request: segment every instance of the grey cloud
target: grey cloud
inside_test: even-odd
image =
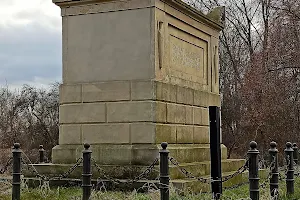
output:
[[[31,25],[14,27],[0,27],[0,85],[6,82],[11,83],[23,81],[28,82],[33,81],[36,77],[48,79],[57,79],[57,77],[61,77],[61,35],[60,31],[54,31],[45,27],[38,23],[31,23]]]
[[[6,6],[10,6],[15,4],[16,2],[13,0],[1,0],[0,3],[0,5]]]

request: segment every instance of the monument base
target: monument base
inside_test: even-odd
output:
[[[101,183],[108,187],[105,189],[110,189],[113,180],[117,180],[118,184],[113,186],[120,190],[125,189],[127,190],[140,188],[144,185],[158,184],[159,180],[159,167],[157,164],[147,178],[146,176],[143,179],[132,184],[127,184],[132,180],[138,176],[149,167],[147,166],[142,166],[132,165],[128,166],[106,165],[99,165],[99,168],[92,166],[92,178],[94,185],[101,180]],[[187,178],[180,172],[176,166],[170,164],[170,171],[171,187],[174,187],[180,191],[206,192],[210,190],[210,184],[204,183],[194,179]],[[62,174],[69,170],[74,165],[70,164],[34,164],[34,166],[39,173],[48,177],[57,177],[57,175]],[[196,176],[209,179],[210,169],[210,161],[203,161],[205,162],[185,163],[179,165]],[[54,186],[71,185],[76,185],[80,186],[82,170],[82,166],[78,166],[66,179],[59,180],[55,179],[50,181],[50,185]],[[244,164],[246,160],[240,159],[226,159],[222,161],[222,165],[223,177],[232,174]],[[231,179],[223,184],[223,187],[228,187],[247,182],[248,178],[248,173],[246,172]],[[30,180],[32,186],[39,186],[40,183],[37,178],[34,178],[32,173],[28,170],[24,170],[24,174],[26,179]],[[260,177],[265,177],[264,171],[262,171]]]
[[[92,145],[91,148],[92,152],[92,156],[97,163],[101,165],[150,165],[159,155],[160,145],[156,144],[131,145],[118,145],[102,144],[100,145]],[[170,156],[174,157],[178,162],[182,163],[186,163],[201,162],[210,160],[210,144],[169,144],[168,149],[170,152]],[[76,160],[82,157],[83,145],[58,145],[52,149],[52,164],[72,164],[76,163]],[[226,159],[227,155],[227,148],[222,144],[222,159]]]

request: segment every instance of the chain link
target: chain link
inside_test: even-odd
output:
[[[34,175],[34,176],[39,178],[45,181],[48,180],[49,180],[49,178],[43,175],[40,175],[36,169],[33,165],[34,164],[29,163],[31,164],[26,163],[22,158],[21,161],[21,169],[24,169],[25,165],[27,170],[32,172]]]
[[[76,163],[64,173],[59,175],[55,177],[51,177],[51,178],[44,175],[39,174],[39,173],[36,168],[35,168],[30,160],[29,159],[29,163],[26,163],[22,158],[21,162],[23,165],[27,167],[27,170],[31,171],[34,175],[34,176],[39,178],[43,180],[43,181],[60,180],[61,180],[68,177],[76,168],[78,168],[83,161],[83,160],[84,159],[81,158],[77,159]]]
[[[8,169],[10,165],[11,166],[13,158],[12,160],[12,157],[10,157],[3,168],[1,169],[0,170],[0,174],[4,174]]]
[[[174,158],[173,157],[169,157],[170,162],[175,166],[176,166],[179,171],[188,178],[195,179],[203,183],[209,184],[210,183],[214,181],[211,178],[207,179],[206,178],[198,177],[194,176],[193,174],[189,172],[185,169],[179,165],[178,161]]]
[[[298,164],[293,161],[294,165],[294,170],[295,170],[294,174],[297,178],[298,177],[300,176],[300,169]]]
[[[276,161],[276,157],[274,156],[272,156],[272,160],[269,167],[267,169],[269,170],[267,178],[265,179],[263,183],[260,184],[260,187],[265,188],[266,188],[269,183],[269,180],[273,177],[273,173],[271,172],[275,169]]]
[[[225,182],[245,172],[248,168],[248,166],[249,160],[247,159],[244,165],[239,168],[236,172],[230,175],[222,177],[222,182]]]
[[[69,169],[69,170],[64,173],[59,175],[60,176],[50,178],[49,180],[59,180],[69,177],[69,176],[74,170],[80,166],[83,161],[83,158],[78,158],[80,159],[77,159],[76,163],[70,168]]]
[[[118,185],[119,184],[124,183],[129,184],[133,184],[144,178],[148,177],[155,167],[156,164],[158,163],[159,159],[157,158],[153,161],[151,165],[146,168],[142,173],[133,179],[126,181],[120,181],[119,179],[115,179],[107,175],[103,169],[99,166],[94,158],[92,158],[92,161],[98,172],[101,175],[106,179],[114,184]],[[100,178],[98,178],[99,182],[102,182]]]

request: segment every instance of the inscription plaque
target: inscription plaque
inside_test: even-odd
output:
[[[171,55],[172,65],[178,65],[182,67],[191,67],[200,71],[203,64],[201,64],[201,59],[200,59],[202,56],[202,63],[203,61],[203,49],[200,48],[186,42],[177,38],[173,37],[171,37]]]
[[[172,76],[189,81],[198,83],[203,84],[207,84],[207,66],[208,68],[207,59],[207,52],[208,46],[207,42],[195,36],[185,32],[173,26],[169,26],[169,33],[170,67],[170,72]]]

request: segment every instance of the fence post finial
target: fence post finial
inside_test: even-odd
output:
[[[84,146],[84,150],[82,151],[83,157],[83,163],[82,180],[82,187],[83,193],[82,200],[88,200],[90,199],[92,186],[91,179],[92,175],[91,168],[91,157],[92,151],[88,148],[90,148],[90,144],[85,143]]]
[[[43,145],[39,145],[39,163],[44,163],[45,159],[44,155],[45,149],[44,151]]]
[[[169,200],[169,179],[170,181],[169,172],[169,152],[167,149],[168,143],[166,142],[161,143],[161,145],[162,149],[159,151],[160,157],[160,190],[161,200]]]
[[[249,166],[249,176],[250,190],[249,188],[250,194],[250,199],[255,200],[259,200],[259,183],[258,164],[258,158],[259,152],[257,149],[257,144],[255,141],[251,141],[249,147],[250,145],[250,149],[248,150]]]
[[[13,157],[13,171],[12,176],[13,174],[12,189],[12,200],[20,200],[20,194],[21,176],[21,154],[22,152],[20,148],[20,144],[19,143],[15,143],[12,151]]]

